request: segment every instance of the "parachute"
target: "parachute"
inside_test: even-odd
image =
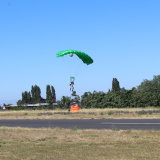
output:
[[[84,63],[88,65],[93,63],[93,59],[87,54],[83,52],[75,50],[65,50],[58,52],[56,55],[56,57],[61,57],[67,55],[69,55],[71,58],[73,55],[77,55],[83,62]],[[74,89],[74,84],[75,78],[74,76],[70,76],[70,85],[69,83],[70,87],[70,91],[73,93],[71,93],[71,97],[73,96],[77,96],[76,91]]]
[[[83,52],[75,50],[63,50],[65,51],[61,51],[56,54],[56,57],[61,57],[66,55],[70,55],[72,57],[74,54],[78,56],[83,62],[84,63],[88,65],[93,63],[93,60],[90,56]]]

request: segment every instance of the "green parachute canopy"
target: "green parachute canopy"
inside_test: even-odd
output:
[[[61,57],[65,55],[68,55],[73,56],[75,54],[86,64],[88,65],[93,63],[93,60],[90,56],[83,52],[75,50],[63,50],[65,51],[61,51],[56,54],[56,57]]]

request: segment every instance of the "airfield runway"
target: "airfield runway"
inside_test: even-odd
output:
[[[125,130],[133,130],[131,129],[140,130],[160,130],[160,119],[80,119],[59,119],[39,120],[28,120],[24,119],[26,120],[0,120],[0,126],[17,127],[37,128],[59,128],[78,129],[106,129]]]

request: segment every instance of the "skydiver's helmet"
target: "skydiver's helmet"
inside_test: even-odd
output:
[[[74,57],[73,56],[72,52],[71,54],[69,54],[70,57]]]

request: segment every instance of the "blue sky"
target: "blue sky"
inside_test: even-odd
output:
[[[21,98],[22,91],[30,91],[32,85],[36,84],[40,86],[43,98],[45,98],[46,85],[49,84],[55,87],[58,100],[63,95],[69,96],[69,77],[75,75],[76,79],[75,84],[75,88],[78,94],[82,95],[86,91],[102,91],[106,92],[111,88],[112,78],[116,78],[120,81],[120,86],[129,89],[139,85],[145,79],[152,79],[154,75],[159,75],[160,62],[159,64],[160,54],[160,0],[68,0],[0,0],[0,90],[0,104],[5,103],[14,103]],[[60,58],[56,58],[55,55],[57,52],[66,49],[73,49],[83,51],[87,53],[94,59],[94,63],[88,66],[84,64],[75,56],[71,58],[67,56]]]

